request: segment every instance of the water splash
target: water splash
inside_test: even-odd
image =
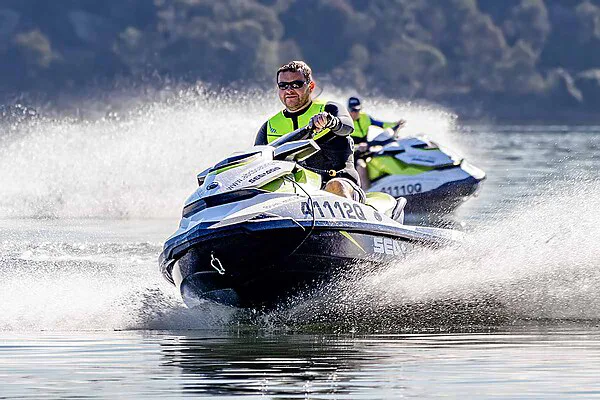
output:
[[[52,241],[31,242],[6,240],[0,243],[0,290],[4,296],[0,306],[0,331],[24,331],[57,330],[62,331],[152,329],[205,329],[226,326],[231,309],[216,307],[192,310],[185,308],[177,291],[160,277],[155,259],[161,245],[150,243],[101,243],[79,242],[68,243]]]
[[[314,324],[338,324],[346,329],[367,329],[393,331],[404,329],[435,328],[468,325],[492,325],[527,320],[600,320],[600,300],[597,295],[600,284],[600,255],[594,247],[600,242],[600,182],[588,181],[569,186],[565,183],[556,183],[549,188],[561,188],[562,195],[547,195],[526,201],[509,215],[498,216],[496,220],[483,221],[470,235],[468,242],[457,248],[421,252],[400,263],[389,266],[385,270],[334,282],[309,298],[305,298],[289,307],[266,316],[262,322],[268,327]]]
[[[280,107],[274,92],[254,91],[243,93],[234,91],[210,92],[200,87],[182,91],[161,102],[144,104],[133,109],[110,114],[109,117],[94,121],[75,121],[71,119],[41,120],[30,126],[28,130],[4,137],[0,134],[0,218],[176,218],[186,197],[195,187],[195,175],[222,157],[250,146],[258,130],[267,117],[276,113]],[[446,134],[449,129],[450,114],[440,110],[416,108],[412,111],[409,126],[424,126],[440,135]],[[381,110],[388,113],[398,108],[406,118],[401,104],[389,102]],[[326,98],[346,103],[347,96],[337,91]]]
[[[155,264],[161,243],[141,242],[65,242],[50,234],[48,241],[3,240],[0,261],[0,288],[4,300],[0,304],[0,330],[209,329],[221,329],[242,323],[251,324],[259,329],[311,329],[317,326],[329,329],[393,331],[423,329],[441,329],[469,325],[494,325],[526,320],[600,320],[600,300],[596,294],[600,285],[600,255],[595,248],[600,239],[600,229],[596,223],[600,218],[600,181],[589,181],[570,188],[568,196],[551,194],[524,201],[510,213],[483,222],[471,232],[469,241],[460,247],[414,254],[403,262],[369,273],[337,280],[321,290],[273,312],[251,318],[235,309],[208,304],[193,310],[186,309],[175,289],[162,280]]]
[[[114,230],[118,219],[140,219],[143,225],[151,224],[148,218],[165,218],[174,229],[183,200],[195,188],[195,174],[222,156],[247,147],[266,116],[276,112],[279,106],[272,92],[222,93],[191,91],[96,121],[41,120],[24,130],[0,137],[0,218],[53,218],[47,237],[2,233],[0,240],[0,330],[206,329],[221,328],[249,321],[236,310],[206,304],[195,310],[185,309],[178,293],[159,276],[156,263],[162,240],[140,241],[142,225],[117,240],[101,230],[91,239],[80,231],[64,237],[56,234],[59,222],[73,228],[70,218],[107,218],[108,230]],[[320,291],[280,310],[249,320],[261,330],[322,324],[347,329],[401,330],[473,324],[494,324],[527,319],[599,319],[600,257],[594,247],[600,242],[600,230],[595,222],[600,220],[600,184],[584,175],[571,177],[574,184],[553,180],[535,196],[517,200],[480,220],[468,243],[458,248],[418,253],[401,263],[368,274],[340,279]],[[379,99],[365,99],[365,105],[375,110],[374,117],[393,120],[402,117],[409,120],[406,134],[424,132],[438,140],[461,144],[462,135],[454,136],[454,116],[444,110],[403,105]],[[350,93],[333,91],[328,97],[343,103]]]

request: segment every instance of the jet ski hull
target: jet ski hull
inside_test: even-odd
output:
[[[407,216],[414,214],[427,214],[440,215],[452,212],[465,201],[476,194],[485,178],[485,173],[473,174],[469,173],[459,166],[451,168],[426,172],[419,175],[409,176],[389,175],[379,179],[373,183],[369,191],[387,193],[396,198],[403,197],[408,201],[404,209]]]
[[[206,229],[198,229],[193,237],[177,244],[177,240],[167,243],[161,258],[161,269],[166,278],[178,286],[187,305],[192,306],[203,299],[240,307],[271,307],[289,296],[309,289],[334,277],[359,268],[366,268],[393,260],[399,261],[420,240],[418,235],[411,238],[394,235],[393,229],[383,230],[373,227],[370,232],[365,227],[339,226],[321,221],[313,227],[286,220],[273,222],[246,223],[213,231]]]
[[[398,139],[388,131],[384,131],[370,143],[376,146],[382,146],[381,150],[367,159],[367,170],[372,184],[368,191],[388,193],[396,198],[403,197],[408,201],[404,211],[410,221],[411,216],[420,215],[440,216],[451,212],[469,198],[476,194],[486,176],[485,172],[471,164],[447,148],[441,147],[424,137],[410,137]]]
[[[178,287],[186,304],[192,306],[207,300],[238,307],[270,307],[296,293],[361,267],[378,267],[389,261],[398,262],[414,245],[435,246],[462,240],[460,233],[452,230],[402,224],[404,202],[382,193],[368,195],[364,204],[322,190],[321,175],[302,167],[299,163],[321,150],[315,141],[301,139],[312,131],[303,128],[281,137],[267,146],[254,146],[250,151],[232,155],[197,175],[199,187],[185,201],[178,229],[166,242],[159,260],[161,270],[166,279]]]
[[[453,211],[465,201],[467,200],[479,190],[481,181],[471,177],[459,181],[449,182],[431,191],[402,196],[407,199],[407,204],[405,207],[405,214],[445,214]]]

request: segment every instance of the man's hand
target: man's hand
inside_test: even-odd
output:
[[[309,125],[315,132],[319,132],[324,129],[328,128],[332,128],[336,126],[336,118],[330,114],[326,112],[322,112],[313,116],[310,121]]]
[[[398,130],[405,126],[407,120],[401,119],[396,122],[396,126],[394,130]]]

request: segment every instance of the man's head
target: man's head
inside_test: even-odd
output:
[[[315,87],[315,83],[312,79],[312,72],[309,66],[302,61],[292,61],[280,67],[277,72],[277,81],[279,98],[285,106],[287,110],[292,112],[297,111],[305,107],[311,100],[311,95]]]
[[[359,98],[355,97],[350,97],[348,101],[348,109],[353,120],[358,120],[360,115],[360,111],[362,108],[361,102]]]

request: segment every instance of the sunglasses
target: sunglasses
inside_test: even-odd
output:
[[[279,89],[282,90],[286,90],[290,88],[297,89],[298,89],[304,86],[307,82],[306,82],[302,80],[294,80],[296,81],[286,82],[278,82],[277,84]]]

